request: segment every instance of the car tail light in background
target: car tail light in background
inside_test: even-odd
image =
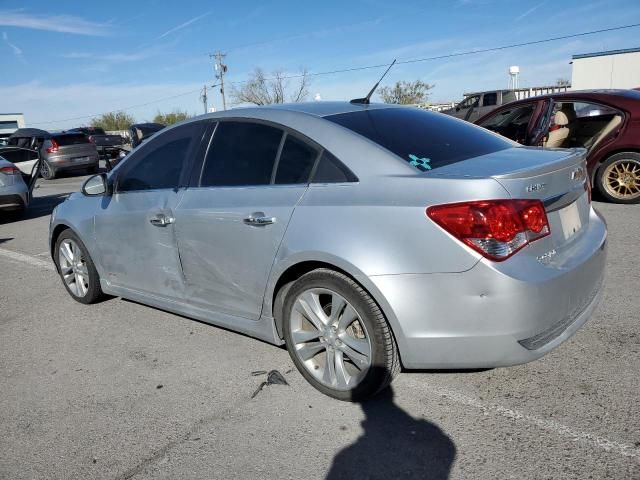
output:
[[[0,173],[7,175],[20,175],[20,170],[14,166],[2,166],[4,167],[0,167]]]
[[[544,206],[540,200],[486,200],[440,205],[428,207],[426,211],[428,217],[452,235],[487,258],[497,261],[505,260],[530,243],[550,234],[550,229]]]
[[[50,140],[51,145],[47,148],[47,152],[50,153],[55,153],[59,151],[59,146],[57,142],[53,139]]]
[[[95,145],[95,141],[93,137],[94,136],[88,136],[88,140],[90,143],[94,143]]]

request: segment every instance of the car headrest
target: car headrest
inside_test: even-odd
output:
[[[569,124],[569,119],[565,111],[559,110],[561,111],[556,112],[555,114],[554,121],[555,125],[561,126],[565,126]]]

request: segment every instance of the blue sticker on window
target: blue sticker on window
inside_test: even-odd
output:
[[[409,154],[410,161],[409,163],[413,166],[417,168],[422,171],[427,171],[432,169],[430,163],[431,159],[425,157],[419,158],[415,155]]]

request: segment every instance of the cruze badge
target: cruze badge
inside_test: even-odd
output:
[[[576,181],[583,181],[586,177],[585,170],[581,167],[577,167],[579,168],[574,169],[571,174],[571,180]]]
[[[544,183],[540,183],[536,184],[529,185],[526,187],[526,191],[530,193],[532,192],[536,192],[544,190],[546,188],[546,184]]]

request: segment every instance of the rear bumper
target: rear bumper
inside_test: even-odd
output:
[[[29,191],[25,184],[21,181],[15,185],[4,186],[0,188],[0,210],[19,210],[28,206],[30,199]]]
[[[98,166],[99,162],[99,155],[95,154],[86,156],[68,157],[52,157],[45,160],[55,169],[65,169],[84,168],[94,166]]]
[[[527,255],[514,256],[510,265],[481,261],[468,271],[460,273],[391,275],[370,277],[380,292],[391,311],[386,313],[390,317],[404,366],[409,369],[430,368],[438,369],[467,368],[486,368],[515,365],[538,359],[571,337],[592,315],[602,296],[606,257],[606,225],[592,210],[589,227],[581,236],[570,256],[561,266],[546,265]]]

